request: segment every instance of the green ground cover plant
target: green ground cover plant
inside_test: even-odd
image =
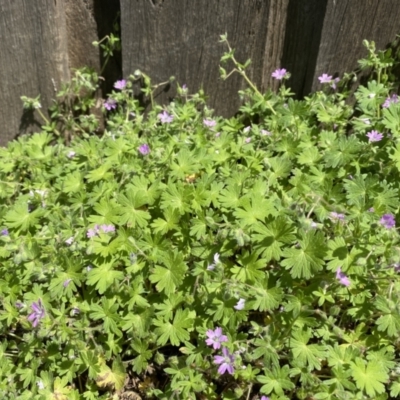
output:
[[[178,86],[178,97],[165,108],[154,103],[151,79],[140,71],[118,82],[102,106],[106,126],[103,135],[94,134],[101,124],[93,110],[100,78],[88,69],[78,71],[73,81],[62,89],[41,132],[20,138],[0,150],[0,398],[37,400],[98,399],[216,399],[306,400],[395,399],[400,395],[400,281],[399,212],[400,160],[400,105],[392,72],[398,56],[390,51],[376,52],[373,43],[365,42],[369,56],[359,64],[371,72],[369,81],[356,89],[354,107],[345,102],[350,93],[346,88],[355,75],[334,78],[326,73],[320,77],[321,89],[297,101],[285,83],[289,73],[279,68],[271,75],[280,82],[279,90],[260,93],[245,73],[248,63],[239,64],[230,46],[221,63],[222,78],[238,72],[249,84],[250,89],[240,92],[244,103],[235,117],[225,119],[212,114],[202,93],[190,94],[190,87]],[[133,85],[139,82],[153,106],[146,114],[133,94]],[[40,111],[40,99],[24,99],[25,106]]]

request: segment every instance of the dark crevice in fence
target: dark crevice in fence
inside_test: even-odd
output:
[[[298,98],[310,93],[317,62],[321,37],[328,0],[289,0],[284,43],[281,65],[289,71],[292,76],[288,83]]]
[[[121,9],[119,0],[94,0],[94,16],[97,26],[97,32],[99,40],[112,33],[120,37],[121,39],[121,31],[116,31],[114,26],[116,22],[119,28],[121,27],[120,16]],[[113,88],[113,85],[115,81],[122,78],[122,52],[114,52],[114,56],[110,58],[102,74],[102,75],[105,80],[102,85],[103,95],[110,93]],[[102,49],[100,49],[100,65],[103,66],[105,62],[105,58]]]

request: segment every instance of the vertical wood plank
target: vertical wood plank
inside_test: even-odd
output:
[[[55,94],[52,79],[58,87],[61,81],[69,80],[68,58],[64,11],[64,3],[59,0],[39,0],[35,1],[17,0],[2,0],[0,4],[0,122],[1,129],[0,136],[0,145],[4,145],[18,134],[24,133],[36,125],[32,113],[24,113],[20,96],[25,95],[32,97],[41,94],[42,107],[44,111],[50,104],[50,100]]]
[[[79,0],[64,0],[65,6],[66,29],[68,52],[68,65],[70,70],[86,66],[98,70],[99,64],[99,50],[91,44],[98,39],[97,30],[97,26],[94,13],[94,0],[85,1]]]
[[[364,39],[376,41],[377,49],[383,49],[392,41],[400,31],[400,3],[396,0],[329,0],[323,26],[315,71],[309,77],[307,88],[303,94],[308,94],[309,91],[321,88],[317,79],[323,72],[332,75],[341,75],[358,67],[357,61],[368,54],[362,43]]]
[[[2,0],[0,5],[0,125],[2,129],[0,133],[0,145],[4,145],[18,135],[39,130],[42,123],[37,114],[23,110],[21,96],[35,97],[41,95],[42,112],[46,112],[62,83],[69,81],[73,69],[88,66],[100,71],[103,60],[98,48],[93,47],[92,42],[102,38],[111,32],[119,11],[119,2],[104,0]],[[122,76],[122,66],[120,54],[109,62],[103,74],[105,78],[104,92],[111,90],[113,82]]]
[[[249,72],[257,86],[264,88],[271,83],[270,73],[279,66],[281,61],[288,0],[222,0],[218,1],[200,0],[121,0],[121,17],[123,52],[123,70],[125,77],[139,69],[149,75],[155,83],[166,81],[171,76],[175,76],[180,85],[187,84],[192,93],[203,87],[209,98],[209,105],[222,115],[232,115],[237,109],[239,102],[237,91],[245,87],[244,81],[235,75],[224,82],[219,79],[219,60],[226,49],[219,42],[220,35],[226,33],[232,47],[236,49],[235,55],[239,61],[246,61],[249,57],[253,60]],[[161,93],[158,99],[164,102],[175,94],[173,89]]]
[[[236,112],[240,102],[237,92],[247,86],[237,74],[224,82],[220,80],[218,68],[220,58],[226,49],[219,42],[219,35],[226,33],[239,61],[252,60],[248,75],[262,91],[277,84],[271,79],[271,71],[284,66],[292,73],[290,85],[298,95],[306,95],[311,91],[319,88],[318,76],[324,73],[340,75],[357,67],[357,60],[367,54],[362,44],[363,39],[374,40],[379,48],[384,48],[400,30],[400,8],[397,0],[221,0],[213,2],[206,0],[120,0],[123,53],[122,69],[125,77],[139,68],[149,75],[155,83],[166,81],[173,74],[179,83],[188,85],[191,93],[203,88],[209,97],[209,104],[219,114],[228,116]],[[34,97],[41,93],[43,111],[49,106],[55,95],[53,81],[57,87],[70,78],[70,68],[87,65],[100,69],[100,54],[90,43],[109,33],[119,7],[118,1],[98,0],[2,0],[0,4],[0,124],[0,146],[17,135],[37,128],[32,114],[23,112],[20,95]],[[115,58],[105,73],[109,91],[115,80],[121,78],[121,59]],[[166,102],[176,94],[172,86],[159,92],[157,101]]]

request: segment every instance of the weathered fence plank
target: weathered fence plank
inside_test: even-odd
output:
[[[228,115],[236,111],[239,102],[237,91],[245,87],[244,81],[235,75],[224,82],[219,79],[219,60],[226,49],[219,41],[220,35],[226,33],[231,44],[236,50],[237,59],[243,61],[249,58],[253,59],[250,74],[257,84],[262,85],[269,83],[271,70],[279,67],[282,54],[288,0],[222,0],[218,1],[200,0],[191,1],[183,0],[168,1],[130,0],[121,0],[121,18],[123,53],[123,70],[125,77],[139,69],[149,75],[155,83],[166,81],[170,76],[174,76],[181,85],[186,83],[192,93],[203,87],[209,98],[209,104],[221,114]],[[165,93],[161,92],[160,99],[165,100],[175,94],[172,89]]]
[[[361,43],[364,38],[376,41],[378,48],[384,48],[400,30],[400,8],[396,0],[120,0],[123,62],[118,57],[112,60],[103,74],[106,78],[105,92],[111,90],[113,82],[121,77],[122,68],[125,78],[139,68],[151,77],[154,83],[165,81],[173,74],[180,84],[187,84],[192,93],[203,87],[209,98],[209,104],[219,114],[227,116],[236,112],[240,101],[237,92],[247,84],[237,75],[223,82],[219,77],[219,59],[226,49],[219,41],[219,35],[226,33],[239,61],[252,60],[248,75],[262,91],[274,85],[270,72],[283,66],[293,74],[289,84],[300,97],[319,87],[318,77],[323,73],[340,75],[357,67],[357,60],[367,53]],[[48,107],[61,83],[70,79],[72,68],[88,65],[100,71],[101,55],[90,43],[103,37],[111,31],[119,9],[119,2],[106,0],[2,0],[0,6],[0,146],[19,134],[37,129],[32,113],[23,113],[20,95],[35,97],[40,94],[44,111]],[[174,84],[159,91],[157,101],[166,102],[175,95]]]
[[[98,49],[93,46],[92,42],[110,33],[119,11],[119,3],[106,0],[1,0],[0,6],[0,145],[4,145],[19,134],[38,130],[41,121],[35,119],[34,113],[23,111],[21,99],[22,94],[32,98],[41,95],[42,109],[45,113],[61,84],[69,80],[73,69],[85,66],[89,66],[99,71],[102,60]],[[117,54],[103,74],[106,78],[107,89],[110,90],[114,81],[121,76],[121,61]]]
[[[54,95],[53,79],[56,85],[69,79],[65,19],[61,17],[64,13],[64,3],[60,1],[48,0],[29,1],[21,0],[2,0],[0,4],[0,120],[1,133],[0,138],[0,144],[4,145],[9,140],[15,137],[17,133],[27,131],[29,126],[35,125],[31,112],[23,114],[21,95],[35,97],[40,93],[44,110],[49,105],[49,101]]]
[[[230,115],[236,111],[238,103],[237,91],[246,85],[237,75],[226,82],[219,81],[218,64],[224,49],[218,42],[219,35],[226,32],[239,60],[253,59],[249,74],[261,91],[274,84],[271,79],[271,73],[275,68],[284,67],[292,73],[289,84],[300,97],[319,87],[318,76],[325,72],[340,75],[357,67],[357,60],[367,53],[361,44],[363,39],[375,40],[379,48],[384,48],[400,30],[400,24],[398,0],[222,0],[215,2],[204,0],[135,0],[121,0],[123,56],[123,70],[125,77],[138,68],[152,77],[154,82],[162,82],[174,75],[180,84],[186,83],[193,92],[202,86],[210,99],[209,103],[219,114]],[[161,93],[159,99],[165,101],[175,93],[172,89]]]
[[[318,57],[313,75],[308,77],[308,91],[313,90],[320,86],[317,77],[324,73],[341,75],[345,72],[349,72],[357,67],[357,61],[368,54],[362,43],[364,39],[376,41],[377,49],[384,49],[400,32],[400,4],[398,0],[329,0],[318,50]]]

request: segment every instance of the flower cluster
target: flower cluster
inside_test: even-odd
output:
[[[211,119],[203,119],[203,125],[206,127],[210,128],[215,127],[216,123],[216,121]]]
[[[232,375],[234,372],[234,357],[225,346],[222,349],[222,356],[218,355],[214,357],[214,363],[218,365],[219,365],[218,372],[221,375],[227,372]]]
[[[395,227],[395,219],[393,215],[391,214],[386,214],[382,216],[380,220],[381,225],[383,225],[386,229],[390,229],[394,227]]]
[[[383,134],[375,130],[373,130],[369,132],[365,135],[368,137],[370,143],[371,142],[376,142],[380,141],[383,137]]]
[[[341,284],[347,287],[350,286],[350,279],[341,271],[341,267],[339,267],[336,272],[336,278],[339,282]]]
[[[218,372],[221,375],[227,372],[230,374],[234,374],[234,357],[229,351],[226,347],[222,347],[222,355],[218,355],[214,356],[214,364],[219,365]],[[222,328],[218,327],[214,330],[208,330],[205,334],[209,337],[206,340],[206,344],[213,347],[215,349],[221,349],[221,343],[228,342],[228,339],[226,335],[223,335]]]
[[[213,331],[211,329],[206,332],[208,339],[206,339],[206,344],[209,346],[213,346],[214,349],[220,349],[221,347],[221,343],[225,342],[229,341],[228,340],[227,336],[222,334],[222,328],[218,327]]]
[[[318,79],[322,85],[324,83],[329,83],[332,88],[335,89],[337,88],[337,84],[340,80],[340,78],[333,78],[332,76],[325,73],[322,74],[322,75],[318,77]]]
[[[167,111],[163,111],[163,112],[158,114],[158,118],[160,119],[161,123],[165,124],[170,123],[172,122],[174,118],[172,114],[171,116]]]
[[[99,234],[101,230],[104,233],[108,233],[115,232],[115,226],[111,224],[109,225],[104,224],[100,225],[100,226],[96,224],[94,227],[94,228],[88,230],[87,233],[87,237],[90,238],[91,238]]]
[[[382,104],[382,108],[390,108],[388,107],[392,104],[395,104],[399,102],[399,99],[397,94],[394,94],[386,98],[385,102]]]
[[[114,88],[118,89],[119,90],[123,90],[126,86],[127,83],[126,80],[122,79],[123,80],[119,80],[114,83]]]
[[[109,98],[104,102],[104,107],[109,111],[116,109],[117,105],[117,101],[115,99]]]
[[[150,148],[148,144],[141,144],[143,145],[139,146],[138,151],[143,155],[148,155],[150,152]]]
[[[277,80],[281,80],[288,77],[288,74],[286,69],[282,68],[283,69],[277,69],[270,75]]]
[[[28,317],[28,321],[32,322],[32,326],[35,327],[39,324],[40,320],[45,317],[45,310],[41,300],[40,298],[37,302],[33,302],[31,306],[32,310],[32,312]]]
[[[334,221],[344,221],[345,217],[345,215],[341,213],[333,212],[331,212],[330,215],[331,220]]]

